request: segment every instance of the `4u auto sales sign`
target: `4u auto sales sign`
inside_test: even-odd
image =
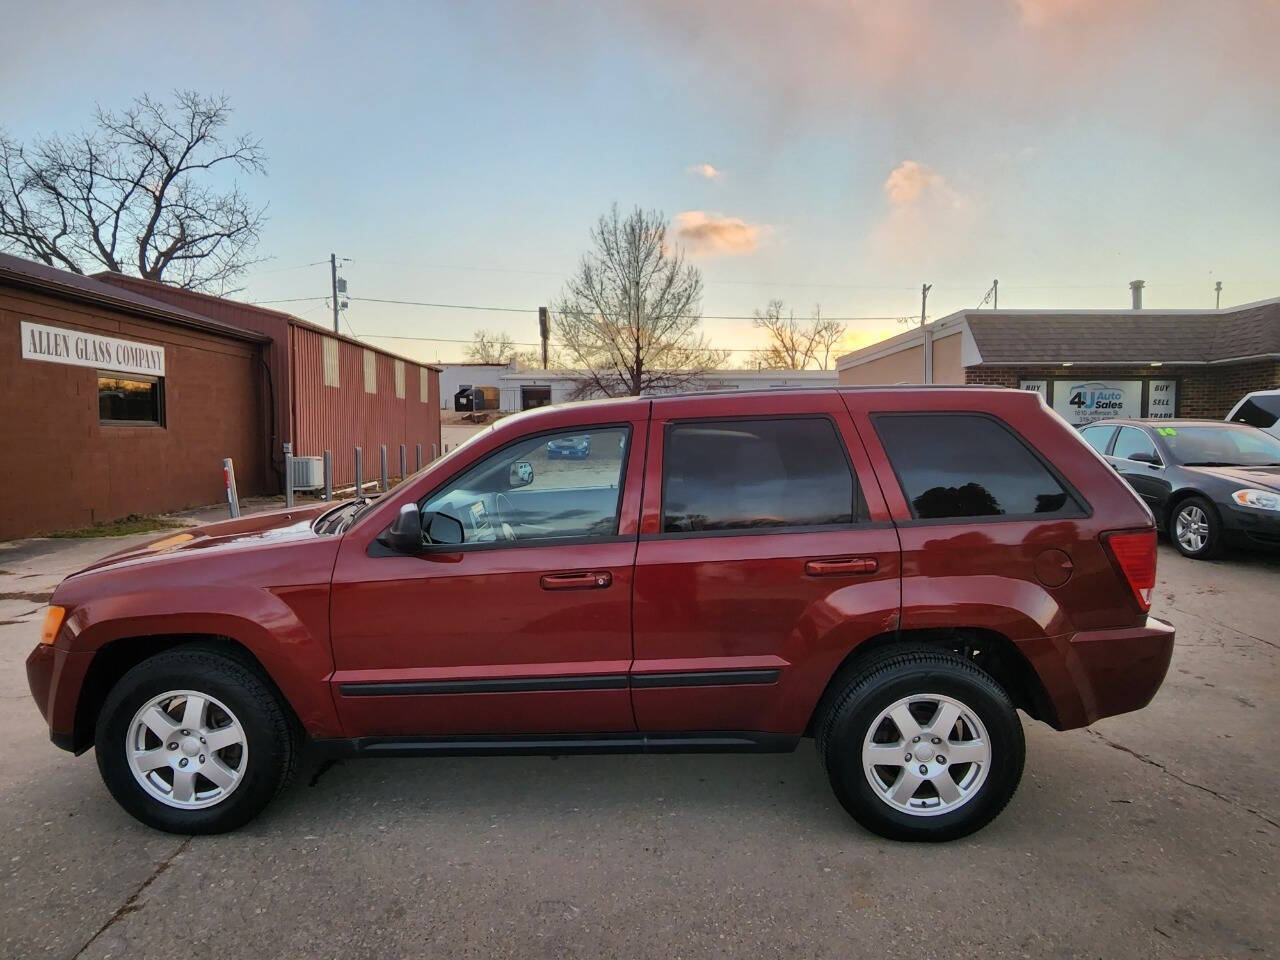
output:
[[[1136,417],[1168,418],[1174,416],[1176,404],[1176,381],[1171,379],[1151,380],[1082,380],[1057,379],[1050,381],[1023,380],[1021,388],[1049,394],[1046,398],[1054,410],[1075,426],[1082,426],[1103,419],[1125,417]]]

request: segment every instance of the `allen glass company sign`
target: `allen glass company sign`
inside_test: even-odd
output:
[[[165,376],[164,348],[156,345],[120,339],[100,334],[22,321],[20,325],[22,357],[26,359],[94,368],[116,372]]]

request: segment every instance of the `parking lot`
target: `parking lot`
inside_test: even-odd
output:
[[[1027,720],[1028,762],[1021,789],[1003,816],[974,837],[941,847],[886,842],[856,827],[833,798],[807,741],[794,755],[385,760],[305,767],[294,786],[245,830],[216,838],[184,838],[153,832],[127,817],[102,786],[91,754],[76,759],[52,747],[26,686],[23,660],[37,637],[43,600],[62,575],[126,541],[71,540],[0,544],[0,726],[9,741],[0,755],[0,956],[33,957],[475,956],[1036,957],[1263,956],[1280,936],[1280,746],[1274,736],[1280,725],[1280,562],[1254,556],[1197,564],[1162,546],[1154,612],[1178,626],[1178,643],[1166,683],[1149,709],[1064,735]]]

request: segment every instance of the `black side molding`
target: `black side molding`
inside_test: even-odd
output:
[[[794,735],[751,731],[714,731],[710,732],[601,733],[597,734],[452,736],[446,737],[372,737],[313,741],[320,754],[332,757],[358,757],[395,756],[400,757],[673,753],[705,753],[738,752],[778,753],[793,751],[800,738]]]
[[[599,675],[561,676],[504,679],[473,679],[426,681],[405,681],[339,684],[339,693],[347,697],[485,693],[622,689],[627,687],[627,674],[603,674]]]
[[[776,682],[780,674],[779,669],[755,669],[750,670],[695,671],[687,672],[644,673],[631,675],[631,687],[638,688],[770,684]]]
[[[645,688],[773,684],[781,673],[776,669],[670,672],[641,674],[610,674],[513,678],[375,682],[356,682],[339,684],[339,694],[346,697],[387,696],[449,695],[479,693],[510,693],[550,691],[607,690],[634,688]]]

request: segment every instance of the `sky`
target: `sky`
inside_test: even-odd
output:
[[[664,211],[685,254],[704,273],[703,330],[744,365],[762,338],[745,318],[777,297],[801,315],[849,317],[845,350],[903,331],[895,317],[919,316],[921,283],[930,283],[929,316],[977,306],[998,277],[1001,308],[1128,307],[1130,279],[1144,279],[1146,307],[1210,307],[1220,279],[1224,306],[1280,296],[1280,0],[917,0],[477,2],[209,4],[181,9],[140,3],[14,4],[4,15],[11,42],[0,62],[0,125],[20,140],[84,127],[96,104],[119,108],[144,92],[163,97],[177,87],[227,95],[236,109],[231,129],[261,138],[270,172],[239,183],[269,208],[259,256],[238,295],[325,324],[329,253],[341,256],[351,299],[343,330],[418,360],[459,361],[475,330],[505,331],[519,342],[537,340],[536,308],[551,301],[587,247],[589,229],[610,204]],[[400,300],[515,309],[501,312],[371,303]]]

